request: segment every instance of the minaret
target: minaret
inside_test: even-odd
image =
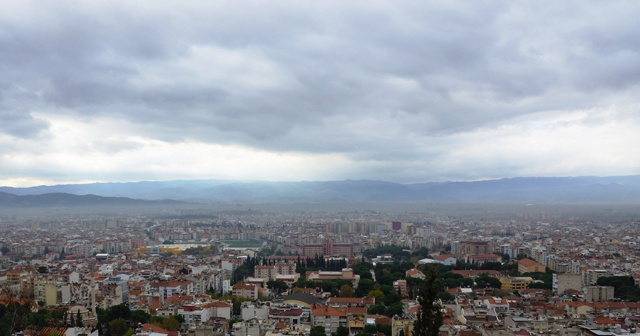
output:
[[[92,312],[93,316],[97,319],[96,305],[95,286],[95,265],[96,261],[94,252],[94,254],[90,264],[91,265],[90,270],[91,268],[91,290]],[[95,251],[95,247],[93,250]]]
[[[97,318],[96,305],[95,285],[95,273],[93,269],[95,267],[92,267],[91,287],[91,294],[92,306],[92,310],[93,316]]]

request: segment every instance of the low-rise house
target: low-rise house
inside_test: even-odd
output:
[[[483,300],[488,309],[492,309],[493,310],[497,313],[505,313],[509,311],[510,307],[508,301],[502,298],[496,297],[489,297],[491,298],[486,298]]]
[[[435,260],[441,264],[448,266],[449,265],[455,265],[457,262],[456,255],[452,254],[442,254],[440,255],[434,256],[433,260]]]
[[[242,302],[241,307],[241,316],[243,320],[249,320],[255,318],[260,319],[264,319],[268,318],[269,304],[265,302],[257,302],[245,301],[247,302]]]
[[[178,331],[168,331],[158,326],[151,324],[144,324],[140,329],[140,331],[135,333],[134,336],[152,336],[150,335],[157,336],[165,335],[168,336],[180,336],[180,332]]]
[[[202,306],[211,309],[211,318],[223,318],[229,320],[231,319],[232,305],[228,303],[219,301],[211,302]]]
[[[268,312],[268,318],[281,322],[285,322],[291,324],[297,324],[302,322],[303,314],[303,309],[297,306],[286,304],[281,305],[275,305],[270,308]]]
[[[424,273],[416,268],[412,268],[414,269],[410,269],[405,272],[406,277],[410,277],[424,280],[426,277]]]
[[[539,272],[545,272],[547,268],[543,265],[533,260],[525,258],[518,260],[518,271],[522,274],[526,273]]]
[[[331,271],[307,271],[306,276],[306,280],[316,281],[320,282],[339,279],[340,280],[348,280],[352,282],[354,288],[357,287],[360,277],[359,275],[355,274],[351,268],[343,268],[341,272]]]
[[[238,297],[243,297],[253,299],[257,299],[259,293],[258,286],[254,284],[235,284],[232,288],[232,294]]]
[[[502,285],[502,290],[509,291],[520,291],[526,289],[528,285],[534,281],[532,277],[503,277],[499,279]]]
[[[250,320],[238,322],[234,323],[232,329],[234,336],[263,336],[267,334],[267,332],[276,330],[278,322],[273,320],[265,319],[250,319]]]
[[[211,317],[211,310],[207,307],[192,305],[184,305],[178,309],[177,314],[183,317],[185,322],[183,323],[188,327],[195,326],[199,325],[204,322],[208,321]]]
[[[311,310],[311,322],[312,326],[323,326],[327,332],[333,333],[337,331],[338,327],[342,326],[346,328],[348,323],[347,318],[347,308],[339,307],[325,306],[319,305]]]

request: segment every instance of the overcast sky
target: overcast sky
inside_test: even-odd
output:
[[[314,180],[371,179],[408,183],[453,180],[473,180],[520,176],[630,175],[640,173],[640,1],[334,1],[104,1],[4,1],[0,6],[0,185],[21,186],[65,183],[189,179]]]

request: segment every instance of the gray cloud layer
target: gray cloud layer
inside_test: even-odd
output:
[[[129,2],[87,3],[68,5],[34,3],[4,10],[0,22],[0,135],[4,133],[7,146],[17,139],[45,144],[54,135],[50,123],[59,116],[79,121],[89,127],[95,120],[116,119],[132,125],[130,134],[168,142],[193,141],[213,144],[238,145],[275,152],[332,154],[340,153],[356,164],[345,178],[384,178],[402,181],[510,176],[528,173],[531,163],[504,158],[479,174],[453,161],[431,172],[425,168],[453,151],[465,152],[478,138],[466,139],[464,135],[480,133],[485,137],[500,137],[504,125],[524,125],[584,110],[592,118],[613,118],[621,124],[638,126],[637,101],[640,76],[640,30],[636,29],[640,5],[634,2],[575,2],[549,3],[479,2],[374,2],[345,4],[340,2],[217,2],[184,3]],[[123,147],[122,140],[102,143],[93,150],[109,152],[108,146]],[[570,125],[588,123],[589,118],[569,119]],[[582,172],[570,169],[558,169],[558,175]],[[542,152],[547,153],[557,150],[552,142]],[[4,166],[13,166],[12,158],[4,156]],[[531,150],[520,146],[506,153]],[[630,140],[621,138],[615,144]]]

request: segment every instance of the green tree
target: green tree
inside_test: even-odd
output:
[[[367,314],[377,314],[384,315],[384,310],[387,308],[382,304],[378,304],[371,306],[368,308],[367,309]]]
[[[107,309],[108,319],[110,321],[120,318],[124,320],[129,320],[131,317],[131,312],[130,308],[126,305],[125,304],[121,304],[119,305],[113,306]]]
[[[135,310],[131,311],[131,321],[135,324],[141,323],[143,324],[148,322],[151,316],[151,315],[142,310]]]
[[[455,296],[447,292],[440,292],[438,295],[438,299],[445,302],[449,301],[453,301],[455,300]]]
[[[389,317],[393,317],[395,315],[402,316],[403,312],[403,305],[401,302],[397,302],[387,307],[386,308],[384,314],[385,315]]]
[[[390,294],[393,293],[397,293],[397,291],[392,287],[394,286],[390,285],[382,284],[384,285],[380,285],[380,289],[384,294],[385,296]]]
[[[367,309],[367,313],[370,314],[379,314],[381,315],[385,313],[385,311],[386,307],[382,304],[376,304],[372,306],[371,306]]]
[[[228,296],[226,297],[221,298],[221,300],[225,300],[228,298],[230,298],[232,302],[232,314],[235,315],[240,315],[241,313],[241,308],[242,302],[251,300],[250,298],[238,297],[235,296],[231,297]]]
[[[384,296],[383,301],[383,303],[387,306],[389,306],[397,302],[400,302],[402,299],[402,297],[395,292],[392,292]]]
[[[349,336],[349,330],[347,327],[343,326],[339,326],[336,330],[336,332],[331,334],[333,335],[331,336]]]
[[[367,296],[370,297],[372,297],[378,300],[383,298],[384,294],[380,289],[377,288],[370,291],[369,292]]]
[[[356,298],[357,297],[361,297],[366,296],[369,292],[370,291],[374,289],[375,284],[373,280],[369,279],[363,279],[361,278],[355,291]]]
[[[364,279],[372,279],[372,276],[370,270],[374,268],[372,264],[367,262],[359,261],[353,267],[353,269],[354,273],[360,275],[361,282]]]
[[[176,316],[167,316],[162,322],[160,326],[164,329],[168,330],[169,331],[175,331],[179,330],[180,324],[180,322]]]
[[[548,272],[531,272],[529,273],[524,273],[523,276],[527,276],[531,277],[535,280],[542,281],[542,283],[533,283],[528,286],[530,288],[548,289],[552,289],[552,273]]]
[[[439,336],[439,329],[443,323],[443,316],[440,305],[437,300],[438,293],[437,280],[437,272],[435,267],[431,267],[426,274],[425,280],[422,286],[420,287],[417,300],[420,305],[420,310],[413,325],[413,334],[416,336]]]
[[[454,269],[459,270],[473,270],[478,269],[478,265],[477,264],[461,262],[457,262],[455,266],[454,265]]]
[[[374,325],[365,325],[364,328],[364,332],[365,332],[369,333],[373,335],[377,334],[378,331],[376,326]]]
[[[417,249],[412,251],[411,253],[411,257],[416,257],[420,259],[429,258],[430,256],[427,248],[425,247],[421,247]]]
[[[22,304],[16,301],[10,301],[4,309],[2,309],[3,313],[0,320],[0,326],[4,327],[0,329],[6,333],[6,335],[12,335],[16,331],[20,331],[24,330],[30,320],[28,318],[31,313],[30,307],[31,303],[26,303]]]
[[[514,262],[510,263],[504,263],[501,268],[501,271],[506,274],[512,271],[513,270],[518,270],[518,266],[517,262]]]
[[[117,318],[109,322],[109,331],[111,335],[112,336],[124,336],[127,332],[129,328],[128,327],[125,320],[121,318]]]
[[[609,277],[602,277],[598,278],[597,285],[602,286],[610,286],[614,287],[614,291],[615,297],[625,300],[632,301],[640,301],[640,288],[635,286],[634,279],[630,276],[613,276]]]
[[[109,318],[108,311],[100,308],[96,308],[96,311],[99,324],[104,324],[106,327],[107,325],[111,319]]]
[[[353,290],[350,284],[344,284],[340,287],[339,292],[339,297],[352,297],[353,293]]]
[[[76,314],[75,325],[75,326],[80,327],[84,327],[83,320],[79,308]]]
[[[197,247],[193,247],[185,249],[183,252],[184,255],[202,255],[209,254],[211,250],[210,246],[199,246]]]
[[[487,275],[482,275],[478,277],[477,277],[475,281],[478,287],[489,287],[499,289],[501,288],[502,284],[499,279],[495,278],[496,277],[491,277]]]
[[[280,294],[288,289],[288,285],[283,281],[279,280],[269,280],[267,283],[267,287],[273,291],[277,294]]]
[[[498,262],[486,262],[481,265],[480,266],[478,269],[483,270],[493,270],[500,271],[502,268],[502,263]]]
[[[391,326],[389,325],[380,324],[376,324],[377,331],[380,333],[381,332],[386,336],[391,336],[392,332]]]
[[[42,309],[37,312],[29,314],[29,326],[34,329],[38,330],[50,325],[49,324],[50,322],[52,326],[54,322],[55,323],[52,319],[51,312]]]
[[[326,335],[324,326],[315,326],[311,328],[310,332],[310,336],[324,336]]]

